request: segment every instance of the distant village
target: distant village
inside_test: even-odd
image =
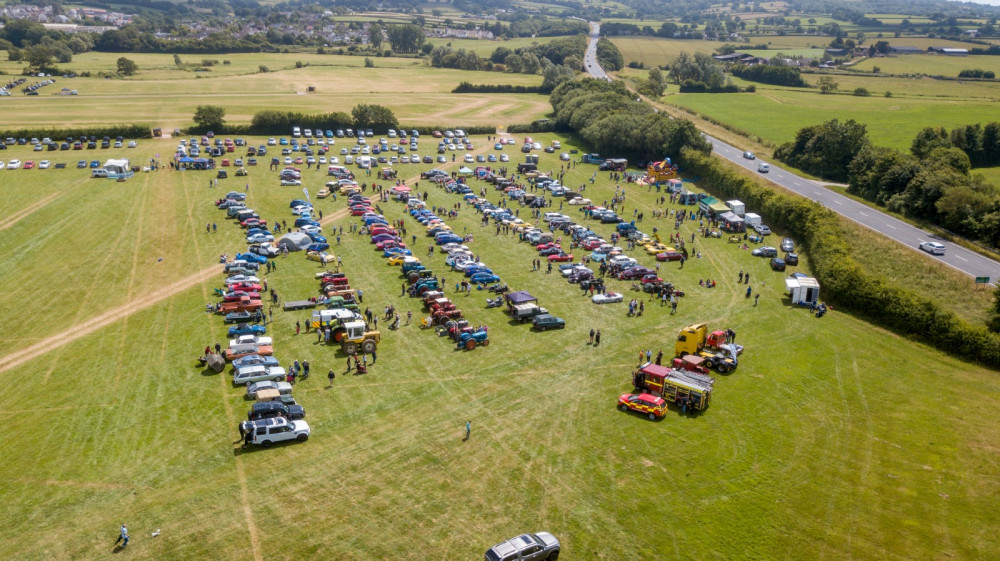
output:
[[[325,42],[329,45],[368,44],[373,23],[330,22],[336,15],[330,11],[319,13],[294,13],[296,22],[272,22],[238,20],[234,17],[212,17],[210,23],[204,19],[193,18],[179,21],[186,28],[185,39],[203,39],[214,33],[227,33],[238,39],[269,32],[288,33]],[[69,33],[100,33],[132,23],[134,15],[97,8],[70,8],[63,10],[49,6],[39,6],[30,4],[0,6],[0,18],[36,21],[47,28]],[[467,39],[494,39],[493,32],[470,26],[432,28],[425,31],[428,37]],[[168,33],[155,33],[158,38],[166,40],[182,38]],[[293,12],[278,12],[291,17]]]

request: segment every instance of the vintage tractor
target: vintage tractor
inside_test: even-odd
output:
[[[426,268],[423,264],[418,261],[414,261],[410,262],[404,262],[401,266],[401,270],[404,275],[408,275],[409,272],[414,271],[420,271]]]
[[[479,346],[488,346],[489,344],[488,334],[486,330],[478,330],[480,331],[466,332],[462,332],[458,339],[457,346],[459,348],[463,348],[467,350],[472,350]]]
[[[419,280],[411,285],[408,291],[411,296],[422,296],[428,292],[436,290],[439,288],[437,280],[434,278],[428,278]]]
[[[461,310],[455,309],[449,310],[438,310],[431,313],[436,324],[443,325],[450,321],[461,319],[463,316]]]
[[[412,270],[405,273],[407,279],[410,284],[414,284],[423,279],[434,279],[434,272],[425,268],[420,270]]]
[[[344,322],[343,326],[345,331],[341,340],[341,346],[343,351],[349,356],[355,355],[359,348],[365,353],[370,353],[376,350],[377,346],[380,341],[380,332],[376,331],[367,331],[367,324],[363,321]]]

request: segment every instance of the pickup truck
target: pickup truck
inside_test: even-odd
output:
[[[510,309],[510,313],[513,318],[523,322],[532,320],[535,316],[548,313],[546,309],[540,307],[536,304],[532,303],[513,305]]]

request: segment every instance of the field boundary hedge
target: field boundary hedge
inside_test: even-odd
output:
[[[81,136],[94,136],[99,139],[105,136],[112,138],[119,136],[129,139],[151,138],[152,130],[148,124],[122,124],[99,127],[69,128],[33,128],[13,129],[0,131],[0,138],[50,138],[54,141],[62,142],[68,137],[77,138]]]
[[[1000,367],[1000,335],[989,332],[985,326],[972,325],[930,300],[867,271],[853,258],[843,230],[835,213],[808,199],[777,192],[754,179],[750,179],[728,168],[710,156],[690,149],[683,149],[680,162],[687,173],[701,178],[700,182],[726,199],[736,198],[769,217],[768,222],[792,233],[801,239],[809,255],[816,277],[822,285],[825,300],[903,335],[918,336],[920,341],[965,359],[970,359],[992,367]]]

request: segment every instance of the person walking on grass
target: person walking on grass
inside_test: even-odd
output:
[[[600,330],[597,330],[595,336],[595,346],[599,346],[600,344],[601,334]]]
[[[129,540],[129,536],[127,528],[123,522],[120,529],[119,535],[114,545],[118,545],[118,543],[122,543],[122,548],[127,547]]]
[[[589,343],[587,344],[593,344],[594,342],[595,334],[595,330],[592,328],[589,333]]]
[[[300,332],[300,327],[301,329],[300,323],[297,319],[296,324],[296,334],[297,336]]]
[[[467,421],[466,426],[466,428],[465,441],[469,440],[471,435],[471,421]]]

